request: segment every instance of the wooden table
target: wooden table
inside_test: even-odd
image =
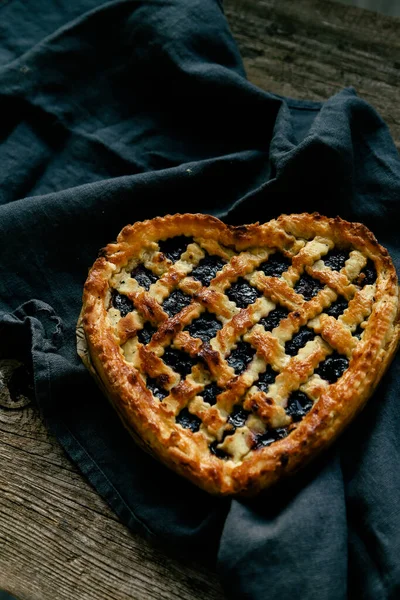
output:
[[[214,600],[224,598],[215,575],[197,564],[179,562],[157,550],[123,526],[66,457],[56,440],[46,431],[35,408],[30,405],[20,409],[0,409],[0,588],[5,588],[23,600],[92,600],[161,599]],[[250,80],[265,90],[292,97],[324,100],[345,86],[354,86],[362,96],[376,107],[388,124],[399,148],[400,142],[400,106],[399,102],[400,66],[400,20],[325,0],[225,0],[225,10],[234,35],[238,42]]]

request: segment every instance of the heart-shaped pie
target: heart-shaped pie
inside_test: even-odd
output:
[[[166,465],[210,493],[252,495],[298,469],[335,439],[368,399],[393,357],[399,338],[397,276],[390,257],[366,227],[337,218],[331,219],[315,214],[284,215],[263,225],[228,226],[215,217],[199,214],[177,214],[125,226],[115,243],[108,244],[91,269],[84,289],[78,349],[86,365],[91,370],[136,441]]]

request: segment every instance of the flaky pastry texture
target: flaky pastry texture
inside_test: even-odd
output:
[[[395,353],[399,338],[399,294],[396,273],[389,255],[364,225],[326,217],[316,214],[288,214],[264,224],[229,226],[214,217],[202,214],[172,214],[124,227],[115,243],[107,244],[92,267],[84,287],[83,305],[78,327],[78,351],[138,444],[167,466],[211,494],[252,496],[301,468],[336,438],[368,400]]]

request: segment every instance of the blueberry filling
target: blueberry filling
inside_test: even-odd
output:
[[[225,459],[229,458],[228,454],[222,450],[217,447],[220,442],[216,440],[210,444],[209,449],[210,447],[210,452],[216,456],[216,457],[221,459]]]
[[[192,271],[190,275],[201,282],[203,286],[204,285],[209,285],[212,279],[216,276],[217,272],[221,270],[226,263],[220,258],[216,256],[212,256],[206,255]]]
[[[305,346],[307,342],[311,341],[315,336],[315,332],[304,325],[293,337],[292,339],[285,343],[285,353],[291,356],[295,356],[301,348]]]
[[[259,377],[256,383],[256,384],[260,390],[266,393],[267,393],[269,386],[273,383],[274,383],[277,373],[273,370],[271,366],[268,364],[266,370],[262,373],[260,373]]]
[[[348,306],[347,300],[341,296],[339,296],[335,302],[327,309],[325,310],[326,314],[333,317],[337,319],[347,308]]]
[[[285,438],[288,434],[288,430],[285,428],[278,428],[276,429],[271,429],[264,433],[256,436],[253,448],[255,450],[261,447],[265,447],[281,439]]]
[[[367,264],[361,272],[358,278],[358,286],[363,287],[366,285],[371,285],[376,282],[377,276],[376,269],[374,264],[372,260],[368,259]]]
[[[245,423],[250,413],[244,409],[239,405],[235,405],[232,412],[229,416],[228,419],[228,423],[232,425],[236,428],[244,426]]]
[[[189,374],[196,361],[183,351],[169,347],[167,347],[162,357],[162,360],[175,371],[179,373],[181,376],[185,376]]]
[[[277,277],[281,276],[291,265],[291,261],[282,254],[277,252],[269,256],[268,260],[260,264],[259,269],[263,271],[266,276]]]
[[[324,288],[323,284],[317,280],[311,277],[304,272],[294,288],[295,292],[302,295],[308,301],[312,299],[318,292]]]
[[[353,334],[353,336],[357,337],[359,340],[364,332],[364,329],[362,328],[360,324],[359,324]]]
[[[245,370],[247,366],[251,361],[256,351],[248,342],[239,341],[236,348],[231,353],[228,357],[227,360],[228,365],[232,367],[237,375],[241,374]]]
[[[198,318],[193,321],[186,329],[190,334],[193,337],[201,339],[204,342],[208,342],[215,337],[219,329],[221,329],[222,325],[215,317],[214,315],[208,312],[205,312]]]
[[[286,413],[291,416],[293,421],[296,422],[300,421],[310,410],[312,408],[313,404],[312,400],[309,399],[307,395],[300,391],[294,391],[289,397],[286,409]]]
[[[162,400],[170,393],[166,391],[158,384],[158,383],[157,379],[152,378],[149,376],[147,376],[146,384],[148,389],[152,392],[154,396]]]
[[[176,422],[184,428],[186,429],[190,429],[193,433],[198,431],[200,427],[201,423],[201,419],[195,415],[189,412],[188,408],[183,408],[179,414],[176,418]]]
[[[177,236],[163,241],[159,241],[159,248],[162,253],[169,259],[175,263],[186,250],[188,245],[193,242],[192,238],[184,236]]]
[[[345,265],[346,260],[349,258],[349,254],[344,251],[336,249],[333,249],[324,257],[322,259],[325,265],[326,266],[335,271],[340,271]]]
[[[336,351],[324,360],[314,372],[327,381],[332,384],[336,382],[342,375],[349,365],[349,360],[345,356],[339,355]]]
[[[279,306],[271,311],[267,316],[262,318],[259,323],[264,327],[265,331],[270,331],[279,325],[280,321],[288,316],[289,312],[286,308]]]
[[[146,344],[150,343],[153,334],[158,330],[152,326],[149,322],[146,322],[143,328],[143,329],[138,332],[138,336],[139,342],[145,345]]]
[[[131,277],[132,277],[137,281],[139,285],[143,287],[147,290],[149,290],[151,284],[155,283],[159,279],[153,272],[146,268],[142,265],[137,266],[131,273]]]
[[[162,305],[162,307],[167,314],[171,317],[178,313],[185,307],[189,305],[192,299],[192,298],[180,290],[177,289],[172,292],[170,296],[165,299]]]
[[[245,308],[249,305],[254,303],[262,294],[255,288],[250,285],[244,278],[240,278],[235,282],[231,286],[226,292],[228,298],[236,304],[240,308]]]
[[[134,311],[134,306],[132,301],[126,296],[120,293],[113,289],[111,292],[111,296],[112,306],[116,309],[120,311],[121,317],[125,317],[128,313]]]
[[[203,391],[198,395],[202,396],[204,401],[209,403],[211,405],[215,405],[217,401],[216,397],[219,394],[224,390],[220,389],[215,382],[212,382],[212,383],[206,386]]]

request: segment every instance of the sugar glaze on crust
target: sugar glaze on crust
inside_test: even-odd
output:
[[[124,227],[115,243],[108,244],[92,267],[84,287],[83,305],[78,327],[78,351],[138,444],[162,462],[211,494],[251,496],[297,470],[329,445],[365,404],[392,359],[399,341],[399,295],[396,273],[388,253],[365,226],[316,214],[283,215],[265,224],[230,226],[211,216],[200,214],[168,215]]]

